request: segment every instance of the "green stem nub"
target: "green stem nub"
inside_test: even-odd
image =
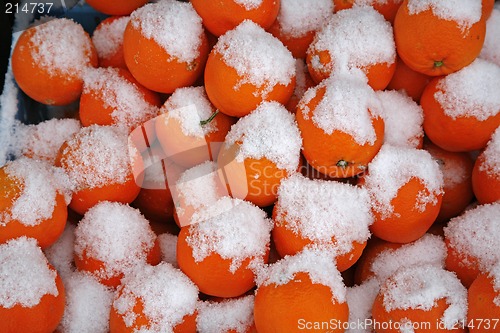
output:
[[[208,119],[200,121],[200,125],[203,126],[208,124],[213,121],[213,120],[217,115],[219,112],[219,110],[216,110]]]
[[[349,163],[347,161],[343,160],[339,160],[336,165],[338,167],[345,168],[347,167]]]
[[[439,67],[443,66],[444,62],[443,64],[443,61],[434,61],[434,66],[435,68],[439,68]]]

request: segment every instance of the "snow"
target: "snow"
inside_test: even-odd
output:
[[[127,15],[122,17],[118,17],[110,21],[104,20],[94,31],[92,37],[92,41],[96,49],[99,58],[104,59],[108,58],[114,55],[123,45],[123,38],[125,29],[130,19]]]
[[[165,233],[158,235],[157,240],[158,240],[161,252],[161,257],[162,261],[166,262],[172,265],[173,267],[178,268],[176,253],[177,249],[176,250],[177,244],[177,236],[168,233]]]
[[[375,279],[370,279],[362,284],[347,288],[347,301],[349,309],[349,329],[346,330],[346,333],[372,333],[371,327],[362,325],[359,323],[367,323],[372,316],[372,307],[380,288],[379,282]]]
[[[336,73],[316,86],[307,90],[303,97],[299,103],[299,108],[301,108],[305,119],[312,117],[312,120],[316,126],[323,130],[326,134],[330,135],[335,131],[339,131],[351,135],[356,143],[361,145],[368,144],[373,145],[377,138],[372,122],[372,118],[378,116],[380,112],[381,106],[377,96],[373,90],[368,84],[365,77],[355,74],[344,74]],[[312,99],[316,97],[321,90],[325,91],[324,95],[319,102],[313,111],[307,105]]]
[[[497,249],[498,245],[498,239],[500,239],[500,224],[498,223],[500,214],[500,203],[485,205],[481,205],[467,211],[461,215],[450,220],[448,224],[444,229],[445,238],[450,242],[450,246],[457,250],[457,252],[462,253],[477,259],[481,269],[487,269],[500,260],[500,255]]]
[[[270,240],[270,232],[272,228],[272,223],[266,216],[265,212],[256,206],[246,201],[224,197],[212,205],[203,208],[193,213],[192,223],[189,227],[189,235],[186,240],[192,251],[195,262],[200,262],[213,253],[217,253],[224,259],[231,260],[230,271],[234,272],[242,265],[243,261],[249,258],[262,258],[268,251]]]
[[[434,95],[435,100],[440,104],[446,115],[453,119],[464,117],[468,117],[475,118],[479,121],[483,121],[496,115],[500,112],[500,94],[498,94],[498,87],[500,87],[500,66],[479,58],[469,65],[454,73],[450,74],[439,80],[437,86],[437,90]]]
[[[199,333],[218,333],[223,332],[246,333],[253,323],[253,316],[254,296],[251,295],[241,297],[232,299],[227,299],[220,302],[203,302],[198,306],[197,329]]]
[[[78,132],[67,142],[67,146],[62,152],[61,164],[74,184],[77,190],[100,187],[112,183],[123,184],[131,174],[131,170],[127,134],[116,127],[108,126],[91,125],[83,128]]]
[[[333,244],[339,254],[346,254],[352,250],[353,242],[364,243],[370,236],[369,225],[373,223],[368,192],[362,188],[338,182],[318,180],[311,180],[298,173],[282,180],[278,193],[278,200],[275,223],[284,226],[301,237],[306,238],[316,243]]]
[[[135,128],[150,119],[158,115],[159,110],[157,106],[153,105],[146,101],[143,93],[136,84],[122,75],[123,69],[109,68],[90,68],[85,71],[84,76],[83,94],[88,98],[98,101],[102,101],[102,107],[110,111],[112,119],[117,126],[122,126],[128,129]],[[95,111],[91,109],[83,109],[80,106],[80,112],[86,112],[90,114]]]
[[[74,247],[75,255],[82,259],[84,253],[88,257],[104,262],[104,268],[94,274],[104,279],[116,276],[121,273],[129,271],[138,265],[145,264],[149,253],[154,245],[156,237],[148,222],[138,210],[124,204],[104,201],[99,203],[87,211],[75,230],[75,240]]]
[[[421,144],[424,135],[423,126],[423,109],[409,97],[405,93],[397,91],[377,91],[376,93],[382,105],[381,111],[381,115],[384,121],[385,127],[384,143],[386,143],[397,146],[400,145],[412,148],[418,148]]]
[[[307,1],[301,0],[281,0],[281,5],[277,20],[281,31],[284,35],[296,38],[304,36],[305,34],[319,30],[323,25],[333,14],[334,5],[332,0],[311,0]]]
[[[145,38],[153,40],[161,46],[170,56],[174,57],[180,62],[193,62],[199,55],[199,48],[201,45],[204,32],[202,24],[202,20],[198,15],[190,3],[186,3],[173,0],[162,0],[155,3],[148,4],[138,9],[131,14],[130,21],[132,26],[140,31]],[[166,61],[172,61],[167,58]]]
[[[80,76],[89,65],[89,56],[91,52],[91,41],[81,25],[69,19],[63,18],[58,18],[39,25],[34,28],[36,32],[30,37],[30,42],[38,47],[32,48],[31,54],[38,67],[47,71],[49,75],[54,76],[61,73],[66,75],[75,76]]]
[[[253,112],[239,120],[231,129],[227,135],[225,144],[229,145],[241,142],[236,160],[240,162],[247,158],[259,159],[266,158],[275,163],[278,168],[292,172],[296,170],[298,166],[302,141],[298,127],[294,116],[287,111],[284,106],[276,102],[262,102]]]
[[[56,119],[54,118],[35,125],[27,125],[17,122],[14,127],[14,144],[12,148],[14,155],[18,157],[22,155],[28,156],[37,159],[47,161],[53,165],[60,148],[64,142],[70,139],[74,134],[80,130],[81,126],[80,122],[75,119]]]
[[[113,291],[101,284],[90,275],[82,272],[76,272],[64,280],[66,297],[66,304],[64,314],[58,329],[62,332],[67,333],[107,333],[109,330],[109,320],[110,312],[113,296]]]
[[[53,269],[49,268],[48,263],[41,249],[38,247],[35,239],[29,238],[23,236],[6,242],[0,245],[0,307],[10,309],[18,304],[29,309],[36,306],[44,295],[52,295],[57,297],[59,294],[56,284],[56,280],[57,272]]]
[[[384,144],[379,152],[368,166],[369,172],[365,178],[366,182],[365,184],[372,197],[372,204],[374,209],[386,217],[392,215],[394,208],[390,202],[397,196],[398,190],[413,178],[415,178],[422,182],[429,193],[425,193],[425,197],[418,196],[415,200],[415,209],[419,210],[424,209],[426,204],[431,203],[437,203],[438,196],[442,194],[443,180],[442,173],[438,164],[427,151],[412,148],[398,147]]]
[[[237,91],[242,84],[249,83],[254,85],[258,88],[262,88],[258,93],[261,97],[265,97],[276,85],[280,84],[286,86],[290,83],[295,76],[295,61],[289,50],[276,38],[252,21],[245,20],[234,29],[227,32],[218,39],[217,43],[214,47],[214,51],[222,56],[223,61],[230,67],[234,68],[241,78],[235,88]]]
[[[423,237],[411,243],[405,244],[399,248],[394,250],[385,250],[376,256],[372,263],[371,269],[381,284],[394,273],[402,267],[406,267],[424,265],[435,265],[433,266],[444,268],[445,259],[447,254],[445,244],[442,237],[429,234],[425,234]]]
[[[410,15],[415,15],[427,10],[431,10],[434,15],[444,20],[457,22],[460,27],[467,29],[482,18],[482,10],[481,1],[473,0],[450,0],[446,1],[434,0],[409,0],[407,5]]]
[[[480,164],[479,169],[494,177],[500,177],[500,126],[494,133],[491,139],[488,143],[486,148],[483,153],[484,163]]]
[[[250,10],[254,10],[261,6],[263,0],[234,0],[234,2],[242,6],[247,10],[250,11]]]
[[[335,253],[331,249],[318,247],[308,247],[294,256],[287,256],[273,264],[257,269],[257,286],[264,286],[273,285],[278,286],[286,284],[294,280],[296,274],[300,272],[307,273],[313,284],[321,284],[330,288],[332,295],[332,301],[339,303],[346,303],[346,289],[341,276],[335,265]]]
[[[14,200],[10,209],[0,213],[0,225],[4,225],[15,219],[25,226],[34,226],[38,225],[43,221],[51,218],[56,206],[56,195],[66,195],[69,188],[65,188],[57,177],[57,172],[56,168],[44,162],[23,157],[13,161],[9,162],[4,166],[4,170],[8,178],[14,179],[21,191],[19,195]],[[16,191],[16,189],[10,189],[9,190]]]
[[[75,237],[74,233],[76,226],[68,221],[66,224],[64,231],[57,241],[48,248],[44,250],[45,255],[47,259],[50,263],[60,274],[64,281],[71,276],[75,269],[73,258],[74,258],[74,245]]]
[[[342,10],[333,15],[326,25],[318,31],[308,51],[309,54],[316,54],[312,60],[313,67],[319,70],[324,70],[321,65],[317,54],[323,51],[327,51],[330,56],[331,60],[326,69],[331,73],[334,64],[336,71],[343,71],[352,68],[364,68],[375,64],[386,63],[388,66],[396,61],[396,51],[392,27],[390,23],[385,20],[383,16],[370,6],[356,6],[350,9]]]
[[[493,10],[490,17],[487,21],[486,26],[486,32],[484,44],[479,57],[492,62],[499,66],[500,66],[500,40],[498,37],[500,34],[500,7],[497,5]]]
[[[124,279],[122,284],[118,289],[117,293],[113,302],[113,308],[123,317],[127,327],[132,327],[138,314],[135,311],[135,305],[139,299],[143,304],[143,314],[148,319],[149,323],[148,327],[139,325],[136,329],[137,332],[146,333],[171,333],[176,325],[182,322],[184,316],[193,314],[196,309],[198,297],[198,288],[179,270],[166,263],[161,263],[155,267],[147,265],[138,269]]]
[[[187,87],[185,88],[179,88],[175,90],[162,107],[161,111],[164,115],[161,119],[167,123],[171,119],[176,119],[180,123],[183,134],[187,136],[193,136],[204,139],[206,135],[217,131],[217,116],[209,123],[203,126],[201,125],[201,121],[208,119],[216,111],[207,96],[204,87]]]
[[[384,297],[383,303],[386,311],[414,309],[418,309],[428,311],[435,307],[438,300],[445,299],[448,306],[440,320],[444,325],[444,327],[450,330],[466,320],[467,312],[467,290],[460,282],[454,273],[444,270],[443,268],[432,265],[424,265],[420,266],[412,266],[401,269],[391,276],[381,288],[381,292]]]

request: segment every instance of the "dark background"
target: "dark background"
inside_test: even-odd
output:
[[[10,51],[12,31],[12,27],[14,20],[14,14],[5,14],[6,3],[14,3],[17,1],[9,1],[1,0],[0,17],[0,94],[2,93],[5,73],[8,62]]]

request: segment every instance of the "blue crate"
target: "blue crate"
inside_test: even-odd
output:
[[[78,107],[78,102],[65,106],[47,106],[35,101],[22,92],[19,88],[13,77],[10,63],[5,77],[3,93],[0,97],[0,166],[4,164],[9,158],[9,147],[11,146],[12,130],[17,120],[25,124],[36,124],[45,120],[66,114],[68,110],[76,110]],[[69,18],[79,23],[83,26],[84,30],[91,34],[97,25],[108,16],[98,12],[89,6],[81,3],[68,3],[72,0],[60,1],[56,0],[48,16]],[[12,45],[11,50],[20,34],[30,25],[41,16],[39,13],[31,14],[21,12],[16,15],[13,31]],[[46,3],[53,1],[42,1]]]

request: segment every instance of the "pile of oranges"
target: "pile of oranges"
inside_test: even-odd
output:
[[[491,0],[203,0],[117,1],[87,0],[88,5],[110,17],[100,22],[91,37],[78,23],[66,18],[44,19],[21,33],[12,51],[11,68],[19,88],[34,101],[55,107],[79,102],[78,112],[72,119],[54,119],[35,125],[15,125],[12,150],[15,158],[0,167],[0,333],[66,333],[199,332],[203,333],[332,332],[402,333],[409,332],[500,332],[500,43],[500,8]]]

